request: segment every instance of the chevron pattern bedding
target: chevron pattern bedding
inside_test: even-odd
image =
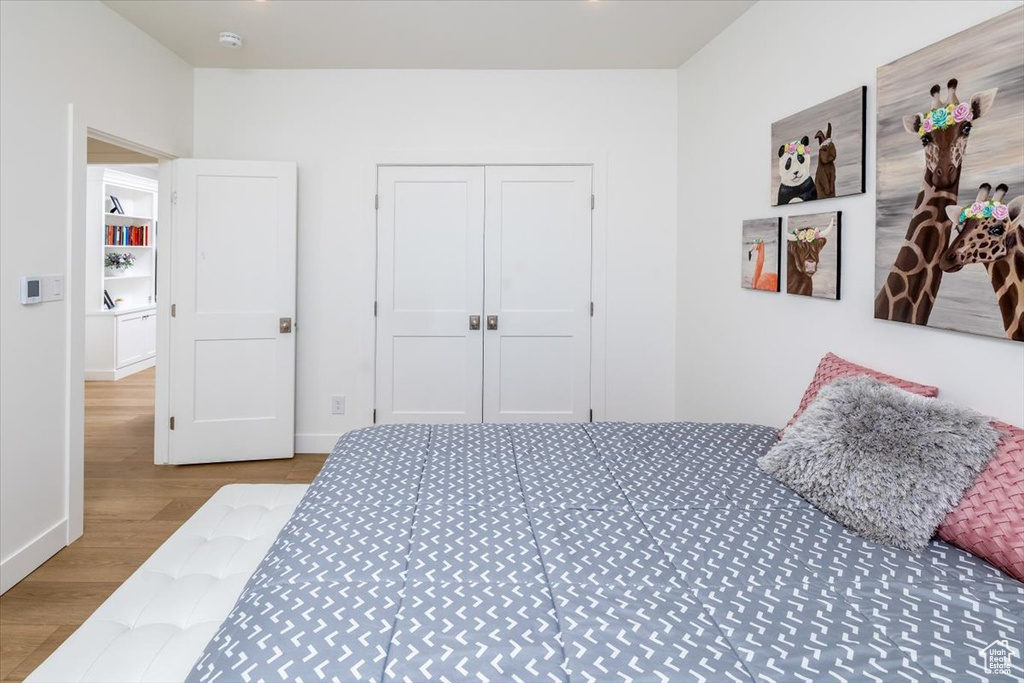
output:
[[[999,639],[1021,654],[1024,585],[955,547],[935,540],[921,556],[875,544],[851,534],[755,467],[755,460],[777,440],[774,428],[733,424],[596,424],[581,425],[401,425],[370,428],[344,435],[190,675],[193,681],[829,681],[951,681],[1020,680],[1021,656],[1012,659],[1012,677],[985,673],[982,649]]]

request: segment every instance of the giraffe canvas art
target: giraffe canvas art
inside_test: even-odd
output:
[[[787,219],[786,230],[787,293],[791,294],[836,300],[840,299],[841,241],[841,211],[791,216]]]
[[[866,87],[860,87],[775,122],[771,129],[772,144],[770,158],[772,171],[770,193],[771,205],[782,205],[862,193],[865,189],[864,176]]]
[[[742,228],[743,245],[742,249],[741,284],[743,288],[774,292],[780,291],[780,281],[779,277],[780,259],[781,218],[763,218],[743,221]]]
[[[947,206],[947,214],[957,234],[940,259],[940,268],[947,273],[956,273],[968,264],[983,264],[987,270],[1001,315],[1006,337],[1016,341],[1024,341],[1024,224],[1022,220],[1024,196],[1019,196],[1006,203],[1002,202],[1009,187],[1001,183],[990,196],[991,186],[987,183],[981,186],[973,203],[966,206]]]
[[[1024,8],[1019,8],[966,30],[878,69],[877,181],[876,208],[875,318],[1014,339],[1006,324],[1010,297],[1018,291],[1009,277],[999,277],[1013,261],[996,257],[998,249],[1012,246],[994,238],[988,253],[965,253],[965,245],[980,244],[979,225],[992,216],[957,218],[976,204],[992,213],[997,203],[1010,211],[1001,199],[1024,194],[1024,70],[1020,55],[1024,53]],[[1006,224],[995,225],[1011,243],[1015,232],[1008,217]],[[1001,185],[992,196],[990,181]]]

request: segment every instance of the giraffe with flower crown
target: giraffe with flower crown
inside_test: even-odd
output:
[[[951,79],[947,85],[947,100],[943,103],[938,83],[931,88],[932,106],[929,112],[903,116],[904,129],[918,138],[924,149],[925,168],[921,186],[904,240],[884,284],[875,297],[875,318],[926,325],[936,300],[943,272],[940,261],[949,244],[953,227],[946,210],[956,204],[961,172],[968,139],[974,123],[990,110],[995,99],[996,89],[976,93],[965,102],[961,102],[956,93],[957,79]]]
[[[964,207],[954,206],[947,207],[947,214],[959,233],[941,257],[941,267],[944,272],[953,273],[972,263],[982,263],[988,272],[1000,311],[1006,336],[1010,340],[1024,341],[1024,224],[1021,217],[1024,212],[1024,196],[1018,196],[1007,204],[1002,201],[1009,188],[1003,183],[989,197],[991,186],[986,183],[981,186],[974,202]]]

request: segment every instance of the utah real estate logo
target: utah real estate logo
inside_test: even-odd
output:
[[[1001,674],[1008,675],[1011,673],[1010,669],[1011,653],[1007,640],[996,640],[980,651],[984,659],[984,668],[986,674]]]

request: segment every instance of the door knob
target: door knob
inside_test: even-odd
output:
[[[487,330],[498,330],[498,315],[487,315],[486,322]]]
[[[469,315],[469,330],[480,330],[481,320],[481,316],[477,315]]]
[[[279,318],[279,332],[282,334],[290,334],[292,330],[292,318]]]

